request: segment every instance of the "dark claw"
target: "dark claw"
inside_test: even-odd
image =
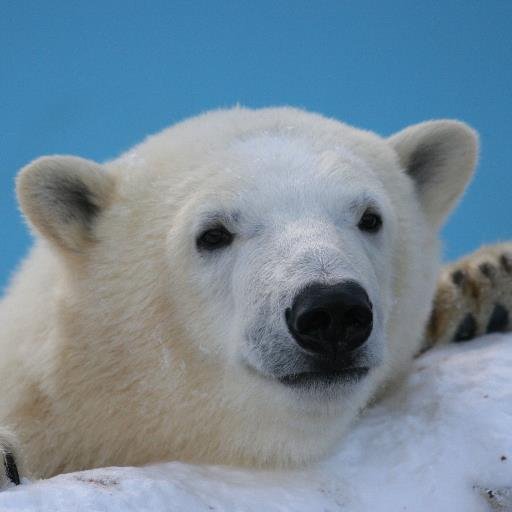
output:
[[[453,283],[458,286],[461,286],[465,280],[465,273],[464,271],[459,269],[455,271],[451,274],[451,278]]]
[[[484,275],[491,280],[493,280],[496,274],[496,270],[494,266],[487,262],[479,265],[479,269],[483,275]]]
[[[500,304],[496,304],[493,310],[491,315],[486,329],[486,333],[501,332],[506,332],[509,322],[509,313],[505,307]]]
[[[454,336],[453,341],[456,342],[463,342],[468,341],[475,337],[477,329],[477,325],[476,321],[474,317],[471,313],[468,313],[461,322],[458,327]]]
[[[4,454],[4,464],[5,470],[7,477],[10,481],[16,485],[20,485],[20,481],[18,469],[13,454],[8,452]]]
[[[512,254],[508,253],[505,253],[501,255],[500,259],[500,263],[507,273],[512,273]]]

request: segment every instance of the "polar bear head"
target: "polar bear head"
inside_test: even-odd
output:
[[[115,160],[102,165],[74,157],[43,157],[23,169],[17,182],[21,208],[62,269],[59,274],[58,325],[69,356],[58,364],[73,366],[73,370],[59,369],[78,400],[82,392],[78,382],[93,380],[115,390],[100,401],[129,411],[131,436],[144,421],[169,456],[192,460],[246,463],[300,464],[328,452],[358,412],[384,384],[401,373],[419,348],[438,269],[438,230],[467,184],[475,164],[477,143],[474,131],[458,121],[432,121],[409,127],[387,139],[323,117],[290,108],[255,110],[237,108],[203,115],[165,130]]]

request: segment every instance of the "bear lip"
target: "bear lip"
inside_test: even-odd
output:
[[[348,367],[340,370],[323,372],[304,372],[291,374],[278,378],[281,383],[291,387],[309,387],[321,385],[343,384],[356,382],[368,374],[370,367]]]

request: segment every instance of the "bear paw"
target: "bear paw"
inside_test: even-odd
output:
[[[487,333],[510,331],[512,324],[512,243],[505,243],[481,248],[472,254],[442,269],[433,303],[432,313],[427,327],[425,348],[438,344],[453,342],[464,342]]]
[[[16,444],[12,435],[3,429],[0,429],[0,490],[11,485],[20,485],[20,478],[17,461],[15,445]]]

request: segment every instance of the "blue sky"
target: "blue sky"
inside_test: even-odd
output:
[[[241,104],[253,107],[288,104],[319,112],[386,135],[415,122],[435,118],[459,118],[472,124],[481,134],[482,150],[478,173],[462,203],[443,231],[445,260],[469,252],[483,243],[512,238],[512,149],[510,124],[512,120],[512,2],[494,0],[433,2],[377,1],[185,1],[13,1],[0,0],[0,271],[0,287],[4,286],[31,242],[14,200],[13,179],[19,168],[38,155],[58,153],[75,154],[100,161],[115,156],[148,134],[203,110]]]

